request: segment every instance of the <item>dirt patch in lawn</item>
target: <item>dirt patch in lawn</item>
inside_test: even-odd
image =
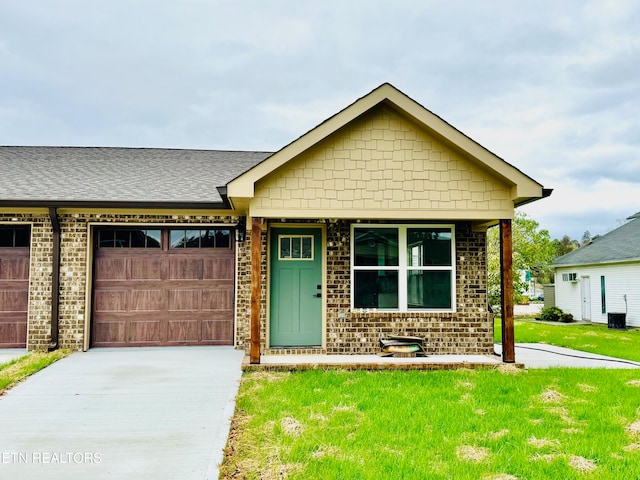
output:
[[[483,461],[489,457],[489,450],[484,447],[471,446],[467,445],[457,447],[456,452],[457,457],[461,460],[470,462],[479,463]]]
[[[528,444],[540,449],[547,447],[559,447],[560,443],[558,440],[552,439],[541,438],[541,439],[534,437],[530,437],[527,441]]]
[[[635,436],[640,436],[640,421],[637,421],[632,423],[626,427],[626,430],[630,435]]]
[[[457,383],[457,387],[463,388],[466,389],[472,389],[476,386],[473,383],[464,381],[460,381]]]
[[[571,455],[568,460],[568,464],[573,468],[581,472],[590,472],[596,469],[597,465],[593,461],[583,457],[579,456]]]
[[[562,403],[567,397],[559,392],[555,390],[551,389],[547,389],[539,395],[539,398],[542,403]]]
[[[547,411],[552,414],[559,416],[564,422],[570,425],[575,425],[573,424],[577,423],[569,414],[568,410],[564,407],[551,407],[553,408],[548,408]]]
[[[626,381],[626,385],[636,387],[640,387],[640,380],[631,380],[627,382]]]
[[[290,417],[286,417],[281,420],[280,424],[282,429],[285,434],[290,436],[297,437],[303,432],[304,428],[300,422],[294,418]]]
[[[486,436],[486,439],[493,440],[498,440],[506,436],[510,433],[508,429],[501,429],[503,430],[493,432],[489,432]]]
[[[507,375],[516,375],[522,373],[524,370],[512,364],[502,364],[498,366],[497,370],[501,373]]]
[[[533,461],[543,461],[547,463],[550,463],[554,461],[562,455],[558,454],[540,454],[536,453],[529,458]]]
[[[295,464],[291,463],[287,464],[273,463],[267,467],[260,470],[260,480],[279,480],[287,478],[291,475],[300,471],[303,470],[303,466],[299,464]],[[242,478],[247,478],[245,477],[239,477]]]
[[[577,387],[582,391],[586,393],[587,392],[594,392],[598,390],[597,387],[588,384],[584,384],[580,383],[582,384],[577,384]]]

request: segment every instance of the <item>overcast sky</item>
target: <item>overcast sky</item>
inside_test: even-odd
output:
[[[640,4],[637,0],[435,1],[423,0],[305,1],[301,0],[243,1],[185,0],[0,0],[0,145],[54,145],[191,148],[276,151],[383,82],[388,82],[554,192],[552,196],[522,209],[553,237],[603,234],[640,209]]]

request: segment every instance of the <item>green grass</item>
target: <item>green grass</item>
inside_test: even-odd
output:
[[[54,350],[56,351],[46,353],[40,352],[34,352],[0,365],[0,395],[4,394],[6,391],[29,376],[39,371],[69,354],[69,350]]]
[[[476,480],[551,479],[601,479],[640,478],[640,370],[547,369],[515,372],[511,370],[453,371],[309,371],[293,373],[248,373],[243,376],[225,461],[221,468],[221,478],[276,479],[472,479]]]
[[[514,320],[514,335],[516,343],[543,343],[558,346],[635,361],[640,361],[640,329],[618,330],[608,329],[607,325],[561,324],[546,324],[535,322],[531,320]],[[497,342],[501,342],[501,328],[500,319],[496,319],[494,337]]]

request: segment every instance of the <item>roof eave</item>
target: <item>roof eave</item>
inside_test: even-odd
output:
[[[229,203],[224,201],[224,196],[222,202],[200,202],[178,201],[98,201],[76,200],[0,200],[0,207],[9,208],[46,208],[50,207],[59,208],[84,208],[135,209],[185,209],[208,210],[223,210],[230,209]]]
[[[635,257],[635,258],[612,260],[605,260],[597,262],[578,262],[566,264],[551,264],[550,267],[554,269],[561,268],[572,268],[579,267],[598,266],[618,264],[636,263],[640,263],[640,257]]]
[[[520,207],[526,205],[535,201],[550,197],[554,189],[546,188],[542,188],[542,197],[529,197],[521,199],[516,199],[514,202],[514,207]]]

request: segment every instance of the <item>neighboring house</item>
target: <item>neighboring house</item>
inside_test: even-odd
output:
[[[555,296],[556,306],[573,315],[575,319],[588,320],[600,323],[608,323],[609,313],[626,313],[626,324],[632,326],[640,326],[640,212],[628,218],[628,222],[585,246],[558,258],[552,265],[555,269]]]
[[[510,249],[510,228],[515,206],[547,196],[551,192],[390,85],[384,84],[275,153],[152,149],[28,147],[0,147],[0,345],[44,349],[60,346],[79,350],[102,346],[229,344],[251,351],[253,362],[262,353],[371,353],[379,351],[379,339],[393,333],[425,336],[431,353],[493,353],[493,317],[487,310],[486,228],[500,222],[506,247]]]

